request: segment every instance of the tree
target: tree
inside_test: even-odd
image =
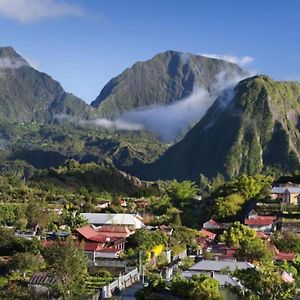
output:
[[[239,194],[236,193],[229,195],[224,198],[221,197],[217,200],[216,205],[216,211],[215,213],[216,217],[221,219],[234,216],[238,213],[239,213],[242,208],[243,204],[245,203],[245,199]]]
[[[54,288],[64,299],[74,299],[75,296],[82,295],[85,285],[85,277],[87,274],[87,264],[83,249],[77,247],[72,239],[68,238],[66,242],[55,242],[54,245],[49,248],[45,249],[44,257],[50,268],[52,276],[56,279],[56,284]]]
[[[137,248],[139,252],[140,251],[147,252],[145,251],[149,251],[152,249],[156,246],[161,245],[165,245],[167,240],[167,237],[160,231],[150,231],[146,229],[139,229],[132,235],[128,238],[128,244],[133,248]]]
[[[185,297],[189,299],[202,300],[217,300],[221,299],[221,296],[219,288],[219,283],[214,279],[209,276],[202,274],[198,274],[191,277],[191,279],[187,279],[179,276],[174,276],[171,282],[171,290],[174,295]]]
[[[9,267],[10,271],[18,272],[22,272],[24,276],[25,276],[27,272],[35,272],[41,269],[44,265],[44,260],[42,256],[40,255],[34,254],[30,252],[20,252],[22,253],[17,253],[13,255],[9,264]]]
[[[175,206],[179,206],[185,203],[189,200],[191,200],[195,198],[197,194],[198,190],[195,183],[191,181],[186,180],[182,182],[178,182],[177,180],[172,180],[167,184],[166,189],[167,194],[171,199],[173,203]]]
[[[152,212],[156,215],[162,215],[166,213],[168,209],[172,207],[171,200],[169,196],[165,195],[164,196],[160,198],[158,197],[152,197],[151,200],[151,206]]]
[[[76,210],[68,209],[65,213],[65,222],[71,229],[72,230],[76,228],[85,226],[88,223],[86,219],[82,216],[80,212]]]
[[[239,247],[241,241],[249,239],[252,239],[256,237],[256,231],[244,225],[239,222],[234,222],[229,228],[228,230],[225,230],[221,236],[221,240],[226,243],[227,247],[235,246]]]
[[[281,251],[293,252],[300,253],[300,239],[299,235],[293,232],[285,232],[281,233],[279,232],[275,232],[272,236],[272,241],[277,248]]]
[[[264,264],[255,269],[251,268],[244,270],[235,271],[235,275],[248,290],[247,294],[248,298],[244,297],[249,300],[251,295],[256,295],[262,300],[282,300],[293,299],[295,292],[295,285],[292,283],[289,284],[284,282],[275,266],[270,263]]]
[[[272,258],[272,254],[268,248],[265,241],[262,240],[256,237],[255,238],[251,238],[247,239],[247,238],[241,240],[236,255],[239,260],[250,261],[270,261]]]

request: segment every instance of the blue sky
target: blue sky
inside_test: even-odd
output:
[[[248,56],[254,59],[244,68],[269,75],[276,79],[285,80],[300,80],[300,1],[296,0],[283,1],[279,0],[221,0],[217,1],[185,0],[27,0],[0,0],[0,38],[2,46],[11,45],[34,64],[38,64],[38,69],[47,73],[59,81],[67,91],[71,92],[89,102],[93,100],[107,81],[138,61],[149,59],[156,54],[169,49],[194,53],[202,53],[234,56],[238,58]]]

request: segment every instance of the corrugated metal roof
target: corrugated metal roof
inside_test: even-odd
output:
[[[135,215],[131,214],[116,214],[96,213],[82,213],[81,215],[88,220],[89,224],[109,224],[133,226],[136,228],[141,228],[145,226]]]
[[[56,281],[56,279],[52,276],[47,273],[35,273],[31,278],[29,282],[29,284],[40,285],[50,285],[55,283]]]
[[[188,270],[195,271],[219,271],[224,269],[228,269],[229,271],[233,271],[237,269],[246,269],[254,267],[249,263],[248,262],[234,261],[224,261],[206,260],[202,260],[194,265]]]
[[[300,187],[273,187],[271,191],[271,193],[276,194],[283,194],[287,189],[290,193],[299,194],[300,194]]]
[[[237,286],[238,285],[236,281],[230,275],[226,274],[214,273],[212,278],[218,281],[221,286],[229,285],[233,286]],[[204,272],[190,271],[185,271],[181,274],[186,278],[190,278],[195,275],[200,274],[211,275],[209,274]]]

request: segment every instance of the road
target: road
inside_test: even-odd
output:
[[[133,300],[137,299],[135,297],[135,293],[144,286],[142,284],[140,281],[131,286],[123,290],[123,299],[126,300]]]

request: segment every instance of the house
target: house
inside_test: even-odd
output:
[[[284,191],[283,195],[282,204],[293,205],[300,205],[300,187],[287,187]]]
[[[208,250],[209,247],[211,247],[211,245],[216,236],[216,234],[205,229],[201,229],[199,232],[199,236],[196,238],[196,242],[198,245],[200,249],[198,250],[197,251],[197,255],[199,255],[203,254],[203,250]]]
[[[203,224],[203,228],[209,230],[221,230],[219,229],[223,230],[229,228],[230,224],[228,223],[221,223],[214,221],[216,220],[211,219],[210,220],[206,222]]]
[[[244,220],[244,224],[257,231],[266,232],[264,231],[269,231],[269,232],[273,230],[275,225],[275,220],[276,222],[277,218],[276,216],[268,216],[258,215],[253,209],[248,215],[248,217]]]
[[[274,186],[276,187],[272,187],[271,194],[271,199],[274,200],[280,199],[281,200],[283,199],[283,195],[285,190],[286,190],[286,187],[284,186]]]
[[[271,199],[275,200],[278,199],[282,200],[282,204],[291,204],[298,205],[300,204],[299,199],[300,191],[300,187],[297,185],[290,183],[288,183],[283,185],[279,186],[272,187],[271,194]]]
[[[215,239],[216,235],[215,233],[211,232],[210,231],[205,229],[201,229],[199,232],[200,237],[202,237],[210,241],[213,241]]]
[[[129,230],[121,226],[108,226],[104,225],[98,230],[91,226],[85,226],[81,228],[77,228],[74,233],[77,238],[77,240],[80,244],[84,241],[83,246],[85,252],[94,262],[98,258],[118,258],[119,254],[125,249],[125,240],[131,233]]]
[[[233,260],[229,261],[209,260],[202,260],[197,263],[190,268],[189,270],[198,272],[205,273],[217,272],[224,273],[224,271],[232,272],[236,270],[237,269],[241,270],[246,269],[253,268],[253,265],[247,262],[241,261],[235,261]]]
[[[229,247],[224,243],[218,243],[216,244],[212,244],[211,247],[211,251],[210,251],[213,255],[215,259],[221,260],[225,260],[230,261],[234,260],[235,255],[237,250],[237,247],[233,246]]]
[[[43,297],[48,297],[46,298],[47,300],[49,295],[51,292],[51,286],[52,286],[56,283],[56,279],[52,276],[49,274],[45,272],[41,272],[39,273],[35,273],[30,279],[28,285],[28,287],[33,299],[43,299]]]
[[[81,215],[86,219],[90,225],[100,226],[103,225],[119,225],[128,227],[128,229],[133,230],[139,229],[145,227],[144,222],[143,224],[142,219],[137,213],[136,215],[132,214],[125,214],[103,213],[82,213]]]

